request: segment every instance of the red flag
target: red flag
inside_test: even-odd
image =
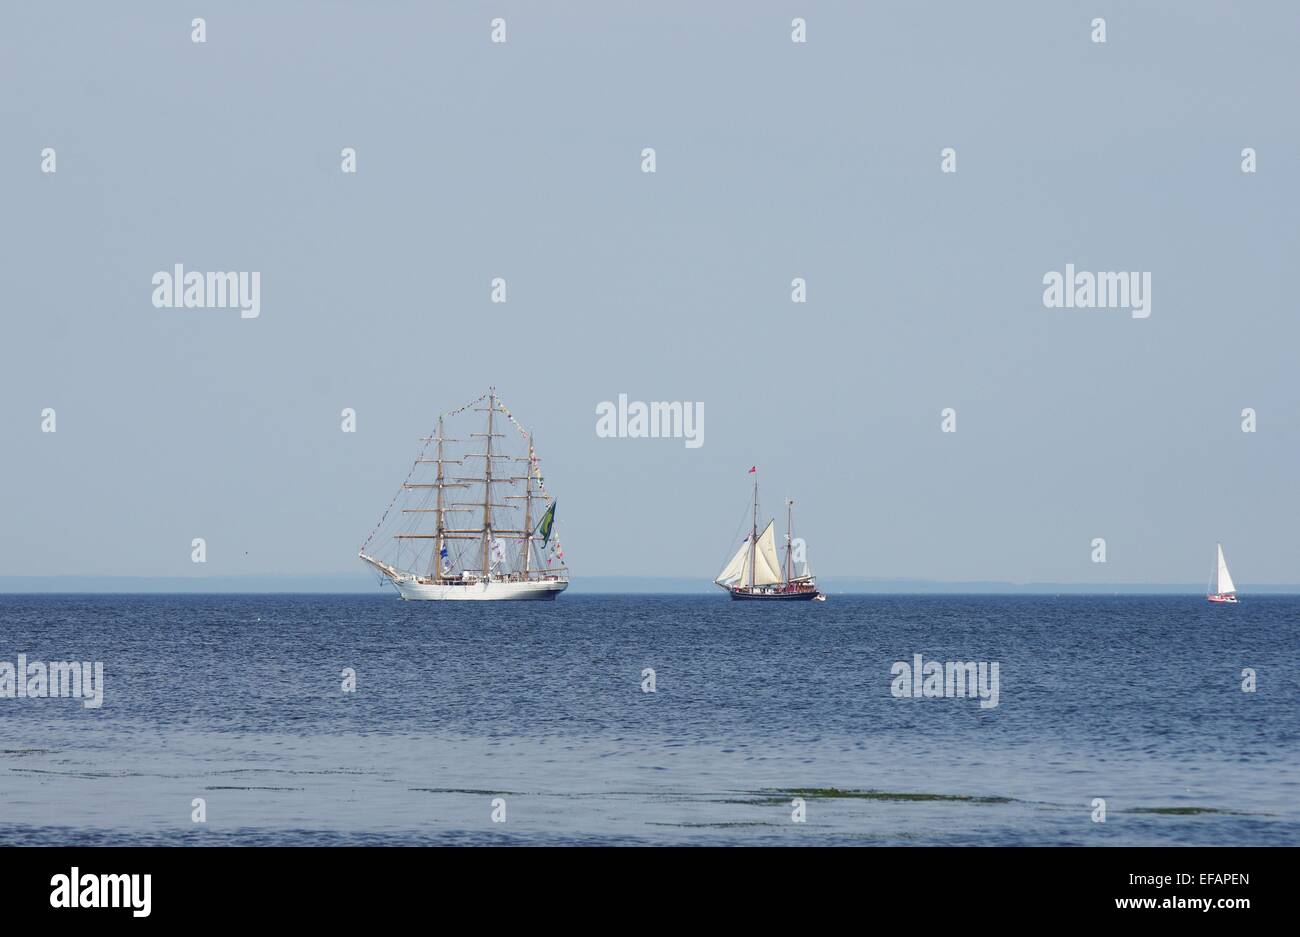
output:
[[[754,467],[751,467],[747,474],[751,474],[756,473],[756,466],[752,466]]]

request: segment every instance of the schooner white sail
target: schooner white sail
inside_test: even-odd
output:
[[[403,600],[524,600],[553,599],[568,586],[568,574],[555,525],[555,499],[546,488],[531,435],[499,400],[494,388],[480,398],[438,418],[435,433],[422,439],[424,444],[405,482],[360,550],[359,557],[396,588]],[[447,424],[471,422],[470,413],[485,414],[486,432],[474,432],[472,426],[460,426],[461,438],[447,436]],[[509,444],[514,437],[522,437],[526,451]]]
[[[750,572],[752,563],[754,585],[769,586],[782,581],[781,566],[777,558],[774,531],[774,521],[770,521],[757,540],[756,546],[752,546],[750,536],[743,542],[732,559],[715,580],[722,585],[749,584],[751,580]]]

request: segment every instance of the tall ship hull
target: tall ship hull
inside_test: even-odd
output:
[[[496,582],[491,581],[468,584],[446,584],[412,581],[394,583],[402,599],[412,600],[489,601],[540,601],[553,600],[568,587],[567,581]]]
[[[758,524],[759,517],[757,467],[749,469],[755,475],[753,499],[753,519],[750,533],[715,580],[715,584],[727,591],[731,599],[737,601],[780,602],[825,601],[825,595],[818,590],[815,579],[803,554],[803,543],[793,538],[793,500],[786,501],[788,510],[785,560],[783,565],[777,557],[773,520],[760,532]],[[796,564],[801,567],[796,576]]]
[[[494,388],[476,400],[438,418],[435,433],[427,437],[409,475],[357,555],[405,600],[434,601],[552,601],[568,587],[568,574],[555,523],[555,499],[546,487],[531,435],[499,400]],[[445,424],[468,412],[486,415],[481,424],[465,426],[455,437],[447,435]],[[527,443],[522,454],[509,441],[521,438]]]

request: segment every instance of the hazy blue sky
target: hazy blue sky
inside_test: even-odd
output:
[[[221,575],[358,572],[356,555],[437,415],[496,385],[510,409],[535,430],[574,575],[713,576],[727,559],[748,494],[747,467],[760,465],[768,509],[794,495],[814,568],[823,574],[1082,582],[1202,581],[1221,539],[1238,582],[1300,582],[1296,267],[1300,13],[1293,3],[492,3],[8,3],[0,14],[0,263],[4,300],[0,353],[0,575]],[[260,271],[262,315],[153,307],[151,276],[180,262],[189,270]],[[1070,263],[1082,270],[1151,272],[1151,318],[1139,321],[1120,309],[1044,309],[1042,276]],[[704,402],[705,441],[597,438],[595,406],[618,397]],[[190,563],[190,540],[207,538],[207,566]],[[341,408],[357,409],[358,433],[339,432]],[[807,305],[789,301],[794,276],[808,279]],[[957,408],[958,432],[940,433],[941,408]],[[792,17],[807,18],[808,43],[790,42]],[[495,276],[508,279],[508,303],[488,301]],[[488,41],[493,16],[507,19],[507,43]],[[207,43],[190,42],[192,17],[207,17]],[[941,148],[956,147],[958,172],[940,172]],[[357,148],[358,173],[339,171],[344,146]],[[1092,538],[1107,538],[1108,563],[1091,563]],[[1242,408],[1257,409],[1258,433],[1240,432]],[[641,148],[657,149],[657,173],[641,173]],[[40,172],[42,148],[57,149],[57,173]],[[1107,43],[1090,41],[1092,18],[1106,17]],[[57,433],[39,431],[44,407],[57,409]],[[1239,169],[1246,146],[1258,150],[1258,173]]]

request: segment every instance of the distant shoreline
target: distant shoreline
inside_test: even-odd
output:
[[[219,594],[243,595],[260,594],[395,596],[395,592],[365,577],[341,576],[96,577],[92,576],[0,576],[0,594],[17,595],[44,594],[70,595]],[[989,581],[955,582],[912,579],[870,579],[821,576],[823,591],[830,595],[1166,595],[1204,596],[1204,585],[1147,583],[1018,583]],[[726,598],[707,580],[666,577],[575,577],[569,595],[710,595]],[[1300,584],[1242,584],[1242,596],[1300,594]]]

